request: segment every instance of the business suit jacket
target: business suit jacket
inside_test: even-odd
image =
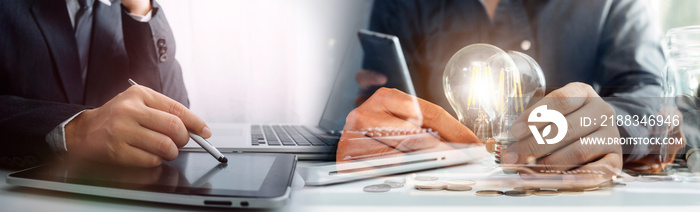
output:
[[[80,65],[76,41],[73,30],[64,0],[0,0],[0,166],[20,168],[36,165],[55,157],[45,139],[46,135],[59,124],[84,109],[98,107],[129,86],[127,79],[131,78],[186,105],[188,101],[179,64],[175,59],[175,42],[167,21],[159,5],[153,0],[152,20],[146,23],[139,22],[130,17],[122,6],[120,0],[111,0],[111,6],[95,0],[93,11],[94,19],[87,74],[84,85],[79,71]]]

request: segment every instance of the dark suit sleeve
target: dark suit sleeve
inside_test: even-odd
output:
[[[47,143],[45,138],[49,132],[62,122],[79,112],[88,108],[88,106],[45,101],[27,99],[15,96],[3,95],[0,98],[0,132],[2,132],[0,146],[0,166],[12,168],[24,168],[34,166],[44,162],[52,160],[56,155]]]
[[[186,106],[189,106],[189,102],[186,89],[183,81],[181,67],[175,58],[176,48],[174,36],[162,9],[156,1],[152,1],[152,19],[147,22],[139,22],[128,15],[127,9],[122,6],[122,21],[124,36],[124,41],[129,60],[130,75],[140,84],[152,88],[181,103]]]
[[[642,1],[636,1],[621,0],[611,2],[601,34],[601,43],[599,43],[600,55],[599,80],[601,87],[599,94],[603,97],[612,97],[605,100],[614,107],[617,115],[658,115],[665,100],[657,97],[663,96],[664,75],[663,68],[665,62],[659,41],[662,36],[658,27],[650,14],[649,7]],[[652,133],[652,129],[645,127],[619,126],[621,137],[648,137]],[[636,160],[650,153],[644,145],[624,145],[624,152],[633,154],[627,155],[626,161]]]

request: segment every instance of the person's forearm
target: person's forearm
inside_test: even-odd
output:
[[[1,162],[0,166],[14,168],[24,168],[36,165],[56,156],[46,141],[46,136],[58,125],[65,120],[88,107],[88,106],[46,101],[28,99],[15,96],[0,96],[0,133],[0,157],[9,159]]]
[[[67,151],[66,143],[65,126],[70,122],[77,116],[81,114],[84,110],[83,110],[74,115],[62,122],[51,131],[46,137],[46,141],[49,145],[52,151],[59,154]]]

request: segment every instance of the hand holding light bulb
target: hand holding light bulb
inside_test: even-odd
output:
[[[447,63],[443,76],[443,84],[446,95],[451,105],[456,112],[461,123],[470,128],[485,145],[505,164],[545,165],[533,168],[537,171],[546,170],[567,171],[579,169],[591,171],[598,171],[611,175],[617,174],[622,167],[621,145],[597,145],[585,146],[578,140],[585,136],[602,137],[619,137],[619,132],[615,126],[576,127],[572,125],[582,117],[599,117],[603,115],[614,115],[613,107],[603,101],[589,85],[581,83],[573,83],[551,93],[544,99],[531,106],[530,98],[543,96],[545,84],[541,68],[531,57],[519,52],[506,52],[495,46],[487,44],[473,44],[460,49]],[[528,117],[532,111],[540,105],[548,105],[548,109],[561,112],[567,122],[568,131],[562,140],[555,144],[539,144],[528,129]],[[545,128],[548,122],[535,124],[537,129],[549,132],[550,128]]]
[[[528,129],[527,116],[520,116],[511,127],[511,132],[519,141],[510,144],[502,156],[502,163],[507,164],[529,164],[533,162],[544,167],[535,167],[535,171],[542,170],[570,171],[581,170],[590,170],[602,172],[609,176],[617,175],[623,166],[621,145],[585,145],[579,140],[587,137],[610,138],[619,137],[618,128],[612,125],[603,126],[597,125],[586,127],[576,127],[574,123],[578,123],[581,117],[591,117],[610,116],[615,114],[613,107],[607,103],[595,92],[591,86],[583,83],[572,83],[552,92],[523,112],[523,114],[528,114],[541,105],[547,105],[549,110],[559,111],[566,119],[568,123],[567,133],[560,142],[553,144],[539,144]],[[541,130],[549,123],[531,123]]]
[[[517,140],[510,132],[510,127],[515,119],[523,112],[528,105],[531,98],[544,96],[545,80],[541,68],[534,59],[523,53],[512,51],[506,52],[493,45],[479,43],[466,46],[455,53],[446,65],[443,75],[443,86],[446,96],[461,122],[473,131],[486,146],[487,150],[495,155],[498,161],[502,149],[507,147],[509,143]]]

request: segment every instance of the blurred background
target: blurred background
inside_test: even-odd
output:
[[[672,28],[693,25],[700,25],[700,1],[694,0],[650,0],[652,7],[651,9],[656,12],[660,21],[661,28],[665,32]]]
[[[164,10],[177,42],[177,58],[182,66],[184,78],[189,94],[192,110],[208,122],[294,123],[317,124],[322,113],[332,85],[341,64],[350,39],[356,36],[355,32],[367,21],[366,13],[371,7],[371,0],[303,0],[289,1],[267,0],[164,0],[159,2]]]
[[[347,55],[348,46],[352,45],[358,29],[366,26],[373,0],[296,0],[292,1],[262,0],[160,0],[161,4],[173,30],[177,44],[177,58],[182,66],[184,78],[189,94],[192,110],[208,122],[292,123],[316,125],[322,113],[333,83],[342,66],[360,67],[354,55]],[[656,16],[663,31],[679,26],[700,25],[700,0],[649,0],[651,15]],[[354,81],[353,74],[342,75],[343,80]]]

